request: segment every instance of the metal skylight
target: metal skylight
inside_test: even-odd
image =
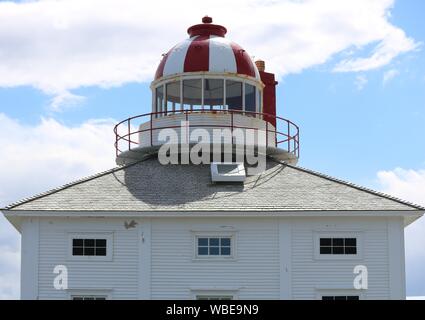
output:
[[[246,178],[245,169],[243,163],[219,162],[211,162],[211,177],[213,182],[244,182]]]

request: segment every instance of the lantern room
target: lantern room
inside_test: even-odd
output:
[[[213,137],[217,129],[261,133],[265,135],[265,154],[296,164],[299,154],[299,129],[294,123],[276,115],[275,80],[274,74],[266,72],[264,61],[254,61],[242,47],[226,38],[227,29],[223,26],[214,24],[211,17],[206,16],[202,19],[202,23],[191,26],[187,31],[189,37],[176,45],[163,55],[151,84],[152,96],[152,113],[132,117],[122,121],[115,127],[117,160],[118,164],[130,163],[157,152],[164,143],[159,132],[165,129],[176,129],[177,135],[172,143],[180,145],[183,137],[188,139],[187,144],[193,144],[199,141],[192,138],[192,132],[197,129],[204,129]],[[259,141],[255,142],[243,142],[242,148],[251,143],[258,147]],[[186,133],[177,130],[183,123],[186,127]],[[232,138],[230,142],[233,147],[237,145]]]

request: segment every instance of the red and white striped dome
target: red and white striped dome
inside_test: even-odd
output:
[[[204,17],[201,24],[195,25],[189,28],[188,31],[190,38],[174,46],[163,58],[157,69],[155,76],[155,80],[165,76],[188,72],[195,72],[204,71],[214,73],[231,73],[250,76],[260,80],[260,76],[257,67],[245,50],[235,43],[223,37],[227,31],[225,27],[213,24],[211,17]]]

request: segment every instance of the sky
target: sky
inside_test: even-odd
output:
[[[0,207],[17,200],[115,166],[112,125],[123,118],[151,111],[151,94],[149,86],[162,54],[187,37],[186,28],[200,22],[201,17],[207,14],[228,29],[227,37],[240,44],[253,58],[266,60],[266,71],[275,73],[278,78],[277,101],[278,114],[300,125],[301,148],[299,165],[339,178],[394,195],[425,206],[425,141],[423,131],[425,120],[425,2],[421,0],[270,0],[200,1],[70,0],[46,1],[0,1]],[[0,215],[0,299],[19,298],[20,240],[18,232]],[[407,296],[425,296],[425,249],[417,243],[425,243],[425,217],[405,229]]]

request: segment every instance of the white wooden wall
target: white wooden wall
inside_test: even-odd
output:
[[[221,292],[231,290],[238,299],[317,299],[320,293],[346,292],[353,288],[353,267],[359,264],[366,265],[369,272],[369,288],[361,293],[363,299],[396,299],[405,298],[403,222],[401,218],[276,218],[139,218],[137,227],[127,230],[123,223],[132,219],[102,218],[45,218],[24,220],[22,243],[22,299],[68,299],[73,290],[101,290],[109,292],[112,299],[190,299],[205,290]],[[362,258],[355,260],[321,260],[314,255],[316,232],[361,233]],[[69,233],[102,232],[113,233],[113,261],[78,261],[68,258]],[[198,232],[210,233],[216,231],[234,232],[236,239],[236,258],[229,261],[200,261],[194,258],[194,234]],[[69,290],[57,290],[52,286],[55,275],[52,271],[56,265],[66,265],[69,273]]]

